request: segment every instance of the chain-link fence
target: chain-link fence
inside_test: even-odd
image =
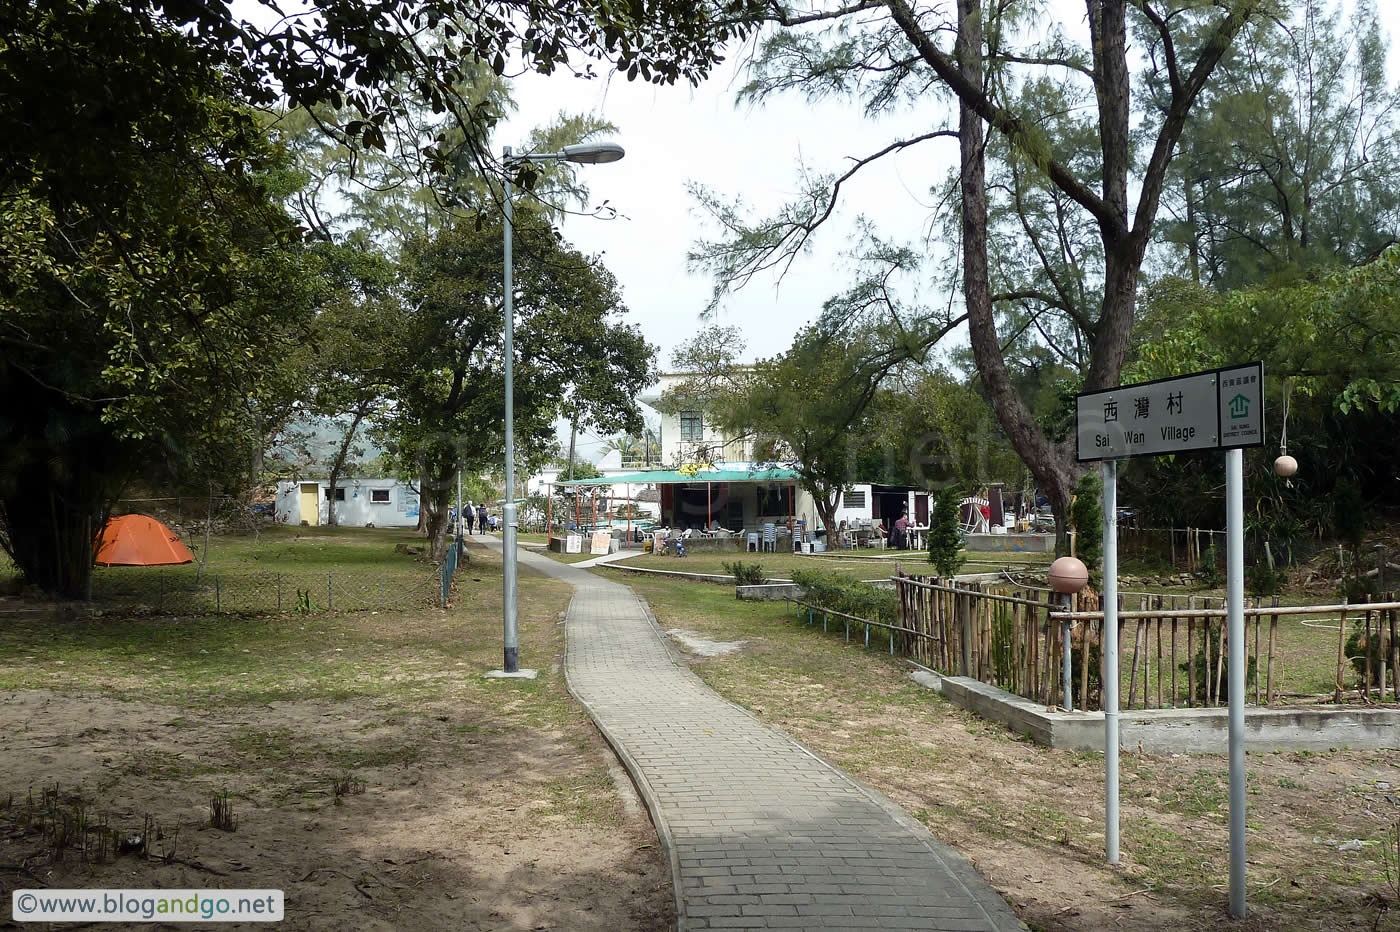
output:
[[[223,495],[120,499],[114,503],[111,512],[113,517],[125,514],[145,514],[156,518],[178,533],[187,543],[204,534],[207,529],[214,534],[253,532],[273,523],[273,511],[271,503],[253,504],[241,498]]]
[[[228,613],[251,615],[301,612],[408,611],[442,604],[438,572],[375,574],[347,572],[317,572],[198,573],[186,568],[135,570],[128,568],[97,568],[92,577],[92,602],[134,613],[187,614]]]
[[[459,538],[447,542],[445,556],[439,571],[439,607],[446,608],[450,602],[453,578],[458,567],[465,555],[465,546],[463,540]]]

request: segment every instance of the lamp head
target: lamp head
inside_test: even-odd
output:
[[[613,142],[599,142],[597,143],[582,143],[563,147],[561,154],[565,160],[577,163],[588,164],[598,164],[614,162],[624,158],[625,151],[621,145]]]

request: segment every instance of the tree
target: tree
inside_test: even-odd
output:
[[[525,0],[395,0],[379,4],[323,3],[306,15],[287,15],[275,0],[261,0],[239,8],[224,0],[206,3],[183,0],[53,0],[43,4],[10,4],[0,14],[0,35],[21,46],[45,40],[84,21],[97,26],[78,45],[90,45],[99,59],[115,59],[129,34],[168,30],[188,37],[182,53],[148,61],[168,77],[178,73],[181,58],[227,74],[233,94],[260,106],[288,105],[308,108],[324,132],[351,150],[385,150],[394,131],[412,132],[401,121],[414,108],[448,114],[459,132],[406,151],[422,169],[421,176],[437,176],[447,197],[457,197],[452,181],[463,158],[484,174],[500,165],[482,143],[501,111],[472,94],[473,80],[483,67],[502,77],[518,66],[548,75],[560,69],[591,76],[594,61],[607,61],[621,73],[657,84],[702,80],[721,59],[719,48],[753,28],[749,0],[657,0],[642,7],[619,7],[592,0],[571,4],[541,4]],[[54,91],[37,74],[21,70],[9,74],[17,100],[38,102]],[[101,108],[104,97],[89,87],[78,100]],[[534,173],[521,169],[526,182]]]
[[[829,532],[837,528],[836,513],[842,492],[855,480],[859,460],[878,433],[870,419],[871,407],[891,369],[905,358],[894,334],[871,328],[834,332],[818,324],[801,331],[788,351],[777,358],[739,365],[745,346],[734,328],[709,328],[678,349],[672,366],[695,374],[667,391],[660,404],[668,411],[699,403],[709,418],[731,436],[746,436],[754,441],[756,461],[780,462],[798,474],[800,486],[812,496],[817,515]],[[889,344],[893,338],[897,344],[872,364],[869,347]]]
[[[929,561],[935,568],[939,576],[948,579],[956,574],[966,559],[960,554],[963,542],[960,531],[959,512],[963,489],[956,485],[950,485],[939,491],[930,520],[930,530],[928,538]]]
[[[957,138],[962,293],[972,349],[982,386],[1007,436],[1049,498],[1062,530],[1077,468],[1072,444],[1051,442],[1017,388],[999,338],[998,306],[1018,296],[994,291],[990,260],[986,130],[1005,142],[1025,171],[1060,194],[1064,209],[1083,213],[1103,245],[1098,305],[1072,309],[1075,324],[1087,333],[1083,385],[1087,390],[1117,384],[1131,335],[1138,277],[1157,215],[1168,165],[1191,109],[1241,28],[1271,6],[1266,0],[1233,0],[1214,5],[1146,0],[1084,0],[1092,40],[1089,49],[1075,48],[1055,26],[1029,28],[1035,5],[1011,0],[984,7],[981,0],[958,0],[953,22],[899,0],[878,0],[849,7],[800,11],[774,5],[769,15],[782,28],[761,44],[746,95],[758,99],[793,88],[812,96],[858,94],[871,115],[929,97],[951,97],[957,107],[957,128],[944,127],[892,143],[856,160],[844,174],[813,178],[802,198],[771,219],[753,222],[712,196],[701,198],[730,234],[723,242],[699,244],[692,259],[715,274],[722,288],[791,261],[835,210],[847,180],[882,157],[942,138]],[[1035,75],[1054,74],[1067,94],[1082,94],[1095,113],[1090,158],[1067,161],[1050,132],[1063,97],[1018,93]],[[1163,111],[1142,152],[1132,129],[1134,95],[1127,50],[1130,19],[1150,38],[1147,48],[1166,93],[1154,101]],[[951,33],[952,49],[939,44]]]
[[[1281,482],[1272,472],[1273,450],[1247,456],[1247,499],[1253,503],[1249,523],[1260,536],[1277,541],[1334,532],[1333,487],[1340,476],[1355,480],[1372,506],[1400,504],[1394,489],[1392,465],[1400,452],[1393,423],[1400,404],[1400,248],[1391,247],[1376,260],[1353,269],[1317,268],[1287,284],[1237,289],[1222,294],[1181,279],[1159,279],[1146,293],[1140,345],[1126,376],[1134,382],[1256,358],[1264,362],[1271,434],[1280,435],[1286,426],[1289,453],[1298,458],[1302,469],[1290,483]],[[1219,515],[1218,467],[1203,457],[1184,455],[1167,462],[1138,463],[1125,475],[1127,492],[1134,495],[1134,504],[1159,520],[1199,526],[1207,514]]]
[[[405,357],[411,363],[399,376],[381,432],[402,473],[426,480],[422,490],[427,533],[435,556],[457,469],[478,471],[495,463],[502,449],[504,398],[502,355],[503,311],[502,227],[499,216],[485,214],[479,224],[459,223],[429,239],[415,239],[404,252],[407,303],[414,308],[401,330]],[[613,278],[600,261],[569,248],[538,213],[523,205],[516,216],[514,410],[516,447],[522,459],[540,461],[554,454],[553,425],[566,398],[579,405],[585,417],[609,430],[638,430],[642,424],[634,395],[654,379],[654,350],[635,327],[620,321],[625,310]]]
[[[328,525],[336,525],[335,491],[353,455],[362,455],[363,428],[385,409],[389,394],[407,362],[398,340],[405,315],[399,298],[396,268],[358,236],[357,241],[341,245],[320,242],[313,251],[318,263],[313,269],[328,293],[314,320],[311,342],[301,356],[310,380],[305,413],[325,419],[340,433],[325,464],[328,478]]]
[[[275,408],[277,361],[296,342],[308,305],[294,228],[268,196],[265,181],[280,163],[252,115],[231,99],[228,81],[183,35],[105,5],[7,5],[0,33],[0,203],[0,481],[0,543],[32,584],[65,597],[86,595],[94,536],[123,484],[136,475],[223,476],[246,469],[253,430],[250,398]]]
[[[1220,290],[1289,277],[1320,263],[1358,264],[1370,260],[1395,239],[1400,228],[1399,150],[1395,144],[1397,96],[1385,76],[1386,45],[1372,1],[1357,2],[1344,23],[1338,4],[1322,0],[1302,0],[1282,21],[1264,20],[1248,25],[1239,44],[1222,58],[1218,75],[1189,119],[1164,191],[1163,266],[1175,269],[1184,261],[1190,278]],[[1145,76],[1152,88],[1156,75]]]

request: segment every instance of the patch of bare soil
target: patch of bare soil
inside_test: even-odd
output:
[[[468,929],[654,930],[674,927],[668,868],[644,811],[620,802],[609,753],[598,736],[577,729],[506,729],[477,707],[468,715],[456,703],[425,704],[409,713],[384,701],[279,702],[264,706],[194,709],[34,690],[0,695],[0,893],[22,887],[280,888],[286,891],[285,929],[415,930]],[[160,827],[147,852],[85,860],[77,850],[57,851],[43,837],[45,791],[57,788],[57,811],[72,813],[81,798],[88,820],[139,834],[148,817]],[[210,797],[227,789],[232,798],[235,831],[208,828]],[[12,927],[6,902],[0,927]]]
[[[666,630],[666,634],[681,645],[689,653],[703,657],[714,657],[742,649],[745,641],[717,641],[705,638],[695,633],[676,628]]]

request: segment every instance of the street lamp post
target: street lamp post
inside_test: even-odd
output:
[[[616,143],[602,142],[565,146],[560,152],[513,155],[510,146],[503,149],[505,173],[503,210],[504,218],[504,388],[505,500],[503,508],[504,620],[504,674],[520,676],[517,617],[517,557],[516,552],[517,514],[514,481],[513,370],[513,216],[511,172],[513,166],[523,162],[572,162],[582,164],[614,163],[625,155],[624,149]]]

